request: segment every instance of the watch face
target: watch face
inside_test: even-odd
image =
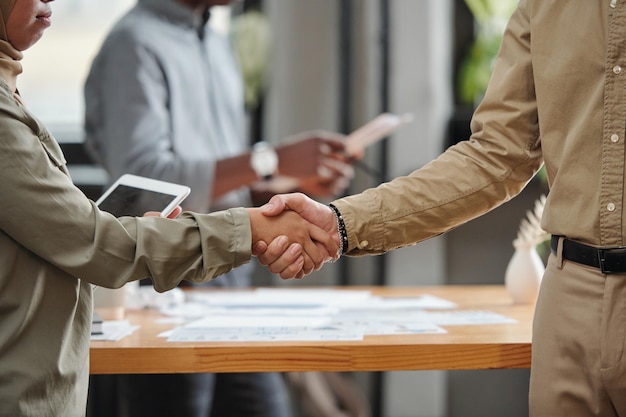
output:
[[[271,176],[276,170],[278,166],[278,157],[275,151],[265,142],[259,142],[254,145],[251,157],[251,164],[258,176],[263,177]]]

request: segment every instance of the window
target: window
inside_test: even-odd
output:
[[[106,33],[117,18],[134,4],[135,0],[111,0],[101,1],[67,0],[52,4],[53,16],[53,25],[47,29],[42,40],[24,52],[23,66],[25,71],[18,78],[18,87],[29,109],[54,131],[56,127],[65,130],[82,129],[83,105],[82,91],[84,80],[92,60]]]
[[[82,128],[84,113],[83,85],[92,61],[108,31],[118,18],[135,4],[136,0],[67,0],[52,4],[53,24],[46,31],[42,40],[24,52],[23,66],[25,71],[18,77],[18,88],[28,107],[52,132],[60,142],[82,141]],[[215,7],[211,21],[220,31],[228,30],[229,11],[227,7]]]

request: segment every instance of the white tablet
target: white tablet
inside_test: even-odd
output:
[[[190,193],[190,188],[186,186],[129,174],[125,174],[116,181],[96,202],[101,210],[109,212],[117,217],[126,216],[135,216],[140,217],[150,211],[160,212],[164,218],[175,209]]]

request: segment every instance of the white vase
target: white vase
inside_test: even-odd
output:
[[[514,303],[521,304],[528,304],[536,301],[540,285],[545,269],[544,265],[533,244],[524,243],[516,240],[513,243],[515,251],[507,266],[505,273],[505,286]]]

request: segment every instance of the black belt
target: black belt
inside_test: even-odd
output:
[[[563,259],[600,269],[603,274],[615,274],[626,273],[626,246],[616,247],[607,247],[603,248],[586,245],[575,241],[564,238],[562,255]],[[556,254],[558,244],[559,236],[552,236],[551,241],[551,249]]]

